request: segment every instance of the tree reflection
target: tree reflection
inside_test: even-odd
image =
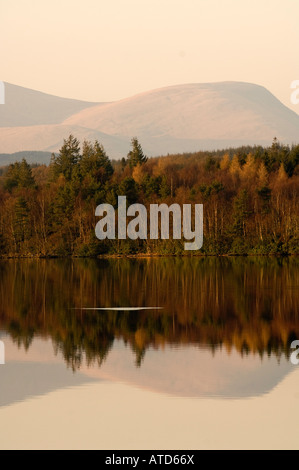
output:
[[[148,347],[160,348],[165,345],[192,344],[204,345],[214,350],[223,345],[229,352],[233,347],[241,354],[277,355],[288,354],[291,341],[299,338],[298,258],[213,258],[184,258],[79,260],[13,260],[0,262],[0,328],[8,332],[14,341],[28,349],[35,336],[51,338],[56,351],[62,353],[68,365],[77,370],[83,362],[101,364],[107,356],[115,339],[121,339],[130,345],[136,356],[136,364],[140,365]],[[163,310],[141,311],[111,311],[85,310],[84,307],[125,307],[160,306]]]

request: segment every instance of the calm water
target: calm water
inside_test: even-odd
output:
[[[0,448],[187,448],[297,448],[296,423],[299,417],[299,368],[290,363],[290,345],[293,339],[299,339],[299,260],[270,258],[151,259],[0,261],[0,338],[5,344],[6,365],[0,365]]]

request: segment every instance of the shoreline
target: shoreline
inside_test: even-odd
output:
[[[39,260],[44,259],[48,260],[53,259],[63,259],[67,260],[78,259],[123,259],[127,258],[132,259],[144,259],[167,258],[213,258],[252,257],[262,257],[283,258],[298,257],[299,254],[295,253],[278,253],[256,254],[252,253],[246,254],[235,254],[194,254],[193,255],[187,254],[140,254],[106,254],[94,256],[87,256],[69,255],[65,256],[55,255],[8,255],[4,256],[0,255],[0,261],[10,260],[33,259]]]

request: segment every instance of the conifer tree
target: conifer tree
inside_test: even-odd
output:
[[[80,144],[78,140],[74,137],[71,134],[68,139],[64,139],[64,143],[61,148],[57,157],[52,158],[52,164],[55,178],[62,174],[63,174],[67,181],[70,181],[71,179],[74,166],[79,162],[80,158]]]
[[[85,141],[83,144],[82,158],[80,162],[81,171],[83,178],[88,174],[92,176],[98,180],[103,184],[113,173],[113,168],[110,160],[105,151],[104,147],[96,140],[93,146],[90,142]]]
[[[141,146],[137,138],[133,137],[131,141],[132,149],[128,154],[127,156],[127,160],[130,167],[132,168],[138,165],[138,164],[142,164],[146,162],[148,160],[146,156],[144,154]]]

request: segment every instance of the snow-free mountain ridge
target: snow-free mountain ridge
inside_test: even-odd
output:
[[[299,143],[299,115],[281,103],[275,96],[262,86],[241,82],[217,82],[219,83],[190,84],[167,87],[142,93],[119,101],[107,103],[93,103],[59,98],[6,83],[6,104],[0,106],[0,153],[10,153],[27,150],[36,151],[58,151],[64,139],[71,133],[81,141],[98,139],[103,145],[111,158],[121,158],[129,152],[131,137],[137,136],[146,154],[152,156],[170,153],[178,153],[202,150],[211,150],[234,146],[259,144],[269,146],[275,136],[283,143],[290,144]]]

